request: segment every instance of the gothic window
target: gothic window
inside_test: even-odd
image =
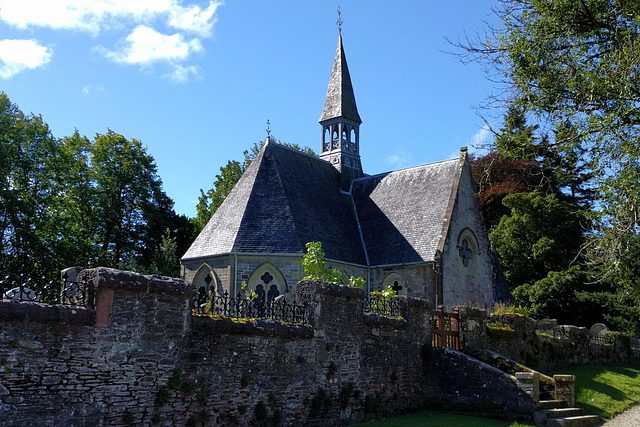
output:
[[[277,267],[269,262],[265,262],[257,267],[251,274],[247,282],[247,287],[246,291],[250,294],[253,290],[262,301],[270,301],[283,294],[288,295],[288,299],[294,297],[288,294],[290,290],[283,275]]]
[[[265,294],[264,287],[262,284],[258,284],[255,289],[255,293],[257,294],[257,298],[256,299],[261,302],[264,302],[265,300]]]
[[[408,295],[408,286],[405,277],[399,272],[392,272],[386,276],[383,282],[382,289],[389,287],[393,289],[396,295]]]
[[[459,235],[457,244],[456,246],[458,255],[462,264],[466,268],[470,268],[475,266],[478,255],[480,254],[477,240],[473,232],[469,228],[465,228]]]
[[[459,249],[459,254],[462,259],[463,265],[466,267],[468,267],[470,261],[473,257],[473,252],[470,248],[469,242],[465,239],[464,239]]]
[[[268,302],[273,300],[280,295],[280,293],[276,285],[271,285],[267,294],[267,300]]]
[[[342,140],[344,141],[348,141],[348,127],[345,125],[343,125],[342,136]]]

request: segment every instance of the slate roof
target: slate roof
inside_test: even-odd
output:
[[[459,171],[459,159],[454,159],[353,180],[352,193],[355,204],[364,242],[367,250],[370,265],[379,265],[398,264],[433,260],[442,235],[455,178]]]
[[[358,113],[354,93],[343,47],[341,35],[340,35],[326,96],[324,107],[319,122],[339,117],[343,117],[354,121],[360,125],[362,122]]]
[[[304,254],[306,242],[321,241],[327,258],[364,265],[366,261],[350,196],[340,190],[340,173],[327,162],[271,142],[264,147],[186,253],[183,259],[204,257],[229,253],[271,253]]]
[[[455,179],[459,171],[457,159],[357,179],[353,182],[351,194],[340,191],[340,173],[328,162],[271,142],[265,146],[186,253],[183,260],[232,253],[269,253],[304,254],[306,242],[321,241],[327,258],[362,265],[389,265],[433,260],[440,240]]]

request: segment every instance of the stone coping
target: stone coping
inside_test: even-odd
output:
[[[35,302],[20,301],[0,300],[0,321],[36,322],[37,323],[63,323],[75,325],[86,326],[94,325],[96,316],[94,310],[81,306],[76,306],[56,304],[46,304]]]
[[[77,281],[87,280],[88,283],[92,283],[97,289],[120,289],[134,291],[141,293],[166,294],[171,294],[189,299],[195,297],[196,290],[193,284],[183,279],[173,278],[156,275],[143,275],[138,273],[102,267],[82,270],[78,275]]]
[[[365,296],[365,293],[363,289],[357,288],[351,286],[334,284],[325,282],[313,282],[317,284],[316,289],[316,293],[319,294],[348,298],[348,297],[360,300],[364,300]]]
[[[223,316],[193,316],[193,330],[207,333],[213,335],[219,335],[223,334],[238,335],[257,336],[302,339],[310,339],[314,338],[314,329],[310,325],[300,324],[292,324],[266,319],[240,319]]]
[[[384,325],[391,326],[395,328],[406,328],[408,325],[407,321],[403,318],[396,317],[383,315],[376,313],[364,313],[364,323],[367,325]]]

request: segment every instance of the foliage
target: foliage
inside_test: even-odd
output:
[[[378,298],[388,298],[396,294],[395,290],[390,286],[387,286],[386,288],[381,291],[373,291],[370,293],[371,297]]]
[[[503,202],[511,211],[510,217],[503,217],[498,226],[489,236],[498,254],[511,289],[526,283],[532,283],[545,277],[549,271],[560,271],[569,267],[576,257],[583,242],[583,233],[587,226],[587,220],[583,212],[573,204],[561,201],[554,195],[544,196],[537,192],[513,194],[505,197]]]
[[[258,294],[254,291],[256,290],[247,291],[248,287],[248,285],[246,281],[242,281],[241,286],[241,290],[245,293],[247,300],[252,301],[254,301],[258,296]]]
[[[528,307],[520,305],[509,304],[505,303],[495,303],[491,311],[491,315],[498,316],[504,314],[516,314],[522,316],[528,317],[531,313],[531,309]]]
[[[569,124],[562,124],[555,129],[553,144],[547,134],[536,135],[537,127],[527,125],[525,111],[512,105],[504,119],[505,124],[497,134],[487,153],[481,156],[471,156],[472,171],[478,186],[478,194],[487,229],[491,230],[495,228],[503,215],[509,214],[509,209],[501,203],[505,196],[516,193],[537,191],[544,195],[555,194],[560,200],[573,203],[584,209],[588,209],[591,205],[594,195],[591,186],[592,173],[584,160],[585,154],[581,142],[568,138],[575,133]]]
[[[72,136],[60,139],[54,137],[40,116],[26,116],[4,94],[0,94],[0,273],[16,276],[21,272],[30,277],[48,275],[47,280],[57,279],[59,269],[74,265],[116,267],[120,265],[133,266],[140,272],[161,271],[177,275],[177,257],[192,241],[193,231],[187,219],[174,213],[172,200],[164,193],[154,160],[140,141],[129,139],[110,130],[104,135],[98,134],[91,140],[75,132]],[[168,256],[174,257],[176,262],[168,262]],[[158,247],[165,258],[159,258]]]
[[[529,307],[531,311],[531,316],[537,318],[550,318],[557,319],[560,324],[569,324],[581,326],[590,326],[599,321],[596,312],[589,310],[585,310],[584,304],[579,301],[575,293],[576,291],[585,289],[586,276],[579,266],[573,266],[567,270],[550,272],[548,276],[531,284],[524,284],[516,288],[513,292],[515,302]]]
[[[598,191],[598,204],[602,214],[598,232],[590,234],[591,261],[602,266],[598,272],[605,277],[618,273],[619,257],[625,256],[627,245],[640,231],[638,195],[640,188],[638,165],[640,157],[640,89],[637,76],[640,71],[640,3],[616,0],[505,0],[495,12],[502,25],[489,29],[481,40],[462,42],[463,58],[483,62],[490,73],[506,85],[505,96],[492,99],[498,103],[507,101],[531,114],[541,124],[558,129],[561,125],[566,130],[556,135],[553,145],[579,144],[578,154],[583,153],[582,166],[587,163]]]
[[[475,181],[478,187],[478,197],[483,214],[486,230],[493,230],[498,224],[503,216],[509,214],[510,210],[502,202],[505,197],[510,194],[537,191],[546,194],[550,193],[548,187],[540,184],[545,181],[540,165],[535,161],[524,160],[507,157],[496,150],[492,150],[484,156],[470,156],[471,166]]]
[[[365,279],[361,277],[351,276],[349,279],[349,286],[359,288],[363,290],[366,284],[366,280]]]
[[[158,248],[154,255],[153,262],[150,268],[150,273],[171,277],[178,277],[180,274],[180,264],[179,257],[177,250],[176,238],[171,236],[170,230],[167,227]]]
[[[321,242],[308,242],[306,245],[307,252],[303,257],[302,264],[303,264],[305,276],[302,280],[313,280],[339,284],[342,280],[341,274],[338,270],[325,266],[325,254],[322,248]]]

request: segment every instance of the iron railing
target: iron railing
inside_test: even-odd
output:
[[[370,296],[369,298],[365,298],[364,301],[363,312],[374,313],[390,316],[400,316],[400,312],[399,307],[398,300],[393,298],[387,297]]]
[[[80,306],[85,306],[91,308],[95,308],[95,291],[93,286],[84,281],[77,282],[69,280],[66,274],[63,277],[62,282],[52,281],[47,282],[44,278],[38,279],[28,278],[22,273],[16,280],[8,276],[0,281],[0,300],[8,300],[20,302],[37,302],[47,304],[58,304]]]
[[[279,298],[269,301],[265,301],[264,298],[244,298],[239,294],[235,297],[230,296],[227,291],[223,294],[216,294],[208,290],[203,286],[199,290],[195,298],[195,304],[194,313],[202,315],[216,315],[237,318],[255,318],[276,320],[288,323],[308,323],[308,314],[307,305],[299,303],[295,301],[291,302],[284,298]]]

